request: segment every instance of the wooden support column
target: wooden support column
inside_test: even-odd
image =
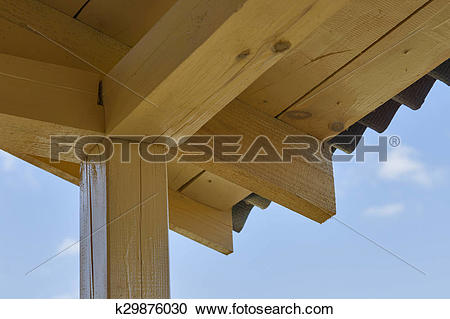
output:
[[[145,162],[139,157],[137,145],[131,145],[131,162],[121,163],[120,147],[118,146],[114,155],[107,163],[94,163],[89,160],[82,163],[80,188],[81,194],[80,221],[80,298],[169,298],[168,209],[168,199],[166,164]]]

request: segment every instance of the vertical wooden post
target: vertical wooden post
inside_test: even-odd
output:
[[[131,162],[121,163],[120,147],[118,144],[115,153],[111,160],[106,163],[95,163],[88,161],[82,163],[80,188],[81,194],[80,219],[80,298],[169,298],[168,231],[168,200],[166,163],[147,163],[139,157],[137,145],[131,145]]]

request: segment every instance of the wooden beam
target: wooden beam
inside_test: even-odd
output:
[[[229,180],[238,185],[299,213],[315,221],[322,223],[334,215],[336,210],[335,203],[334,181],[331,163],[324,161],[316,163],[310,163],[299,157],[292,157],[292,163],[281,162],[269,163],[225,163],[217,162],[197,163],[196,165],[214,174]],[[242,135],[241,148],[245,153],[256,137],[263,135],[267,137],[280,154],[285,137],[291,135],[302,135],[303,133],[291,127],[236,100],[220,112],[202,128],[198,131],[198,135],[208,135],[212,134],[225,135]]]
[[[318,85],[361,54],[365,50],[381,39],[397,26],[407,19],[412,14],[426,4],[429,0],[415,0],[411,1],[397,0],[358,0],[349,2],[333,16],[326,21],[288,56],[272,67],[253,83],[238,97],[241,101],[275,117],[304,96]]]
[[[233,252],[232,221],[231,209],[222,211],[200,203],[179,192],[169,190],[170,229],[184,236],[227,255]]]
[[[172,7],[176,0],[165,0],[161,1],[157,0],[132,1],[128,0],[95,0],[88,3],[78,16],[77,19],[90,26],[102,32],[131,47],[137,43],[147,31],[151,29],[168,10]]]
[[[54,63],[89,70],[99,69],[103,72],[108,72],[127,52],[129,47],[59,11],[35,0],[0,0],[0,20],[2,39],[0,43],[0,52],[50,63]],[[94,65],[94,69],[90,65]]]
[[[131,163],[122,163],[119,155],[115,155],[109,162],[101,164],[86,162],[82,164],[81,176],[80,239],[80,297],[85,298],[144,298],[148,299],[163,298],[170,298],[169,285],[168,217],[168,195],[165,163],[149,163],[141,160],[138,154],[138,148],[131,146],[132,154]]]
[[[215,175],[210,172],[205,171],[194,180],[192,180],[181,189],[179,191],[185,195],[199,202],[219,210],[226,211],[231,211],[232,207],[250,194],[250,191],[225,179]]]
[[[449,39],[450,25],[449,19],[450,13],[450,6],[448,0],[433,0],[367,50],[351,63],[328,79],[281,115],[279,119],[311,134],[319,138],[324,138],[338,134],[397,94],[449,58],[450,54],[450,43]],[[309,115],[297,117],[299,113]]]
[[[177,137],[193,134],[222,108],[230,102],[259,76],[283,57],[294,47],[300,43],[348,0],[329,1],[325,0],[282,0],[278,1],[264,0],[234,0],[230,1],[214,0],[183,0],[176,3],[172,8],[130,51],[111,71],[105,83],[106,132],[113,134],[137,134],[156,135],[165,134]]]
[[[97,105],[98,97],[98,89],[100,78],[98,74],[67,67],[27,59],[0,53],[0,94],[1,98],[0,113],[29,119],[42,121],[94,132],[104,132],[104,110],[102,106]]]

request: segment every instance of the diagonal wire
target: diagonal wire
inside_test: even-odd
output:
[[[90,238],[99,231],[109,225],[117,221],[128,214],[135,209],[139,207],[144,205],[147,202],[155,197],[159,193],[154,193],[145,199],[145,200],[138,204],[130,208],[115,218],[99,227],[95,231],[76,242],[73,243],[61,250],[55,254],[49,257],[42,262],[25,273],[25,277],[31,273],[52,260],[66,251],[81,242]]]
[[[400,256],[389,249],[380,244],[374,240],[365,235],[346,223],[334,216],[331,216],[332,220],[333,219],[345,227],[359,236],[363,238],[390,255],[402,262],[421,274],[426,276],[427,275],[424,271],[410,263]]]

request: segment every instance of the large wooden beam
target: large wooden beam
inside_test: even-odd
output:
[[[164,134],[177,137],[194,134],[197,130],[262,74],[300,43],[348,0],[329,1],[325,0],[282,0],[278,1],[266,0],[183,0],[176,3],[161,19],[130,51],[111,71],[105,82],[106,133],[159,135]]]
[[[325,138],[338,134],[416,81],[450,57],[450,43],[449,39],[450,29],[450,6],[448,0],[433,0],[372,46],[351,63],[329,78],[283,113],[278,118],[285,122],[319,138]]]
[[[166,163],[150,163],[140,160],[137,147],[131,146],[132,156],[130,163],[122,163],[118,152],[108,163],[96,164],[88,161],[82,164],[80,222],[80,298],[144,298],[149,299],[170,297],[169,286],[168,217],[168,197]]]
[[[104,132],[104,110],[102,106],[97,105],[100,76],[98,74],[58,65],[7,55],[0,53],[0,113],[29,119],[47,122],[93,132]]]
[[[244,188],[252,191],[264,197],[276,202],[313,220],[321,223],[332,217],[336,212],[333,172],[331,163],[326,161],[311,164],[300,157],[293,157],[292,162],[256,163],[229,163],[215,162],[197,163],[198,166],[214,174],[230,180]],[[198,135],[208,135],[212,134],[225,135],[242,135],[244,139],[240,140],[241,150],[248,150],[252,142],[260,135],[266,136],[281,155],[284,140],[287,136],[303,135],[303,133],[236,100],[235,100],[198,131]]]

